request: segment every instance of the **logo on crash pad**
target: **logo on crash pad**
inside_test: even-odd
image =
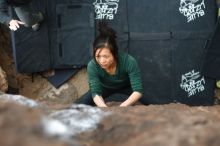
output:
[[[204,91],[205,89],[204,84],[205,86],[205,81],[204,77],[201,77],[199,72],[196,72],[193,70],[189,72],[183,75],[182,75],[180,87],[188,93],[188,97],[195,95],[197,93]]]
[[[104,19],[113,20],[115,15],[116,14],[118,10],[118,6],[119,0],[97,0],[93,3],[94,7],[96,16],[96,19]]]
[[[180,1],[180,5],[179,9],[180,13],[184,15],[186,18],[187,16],[187,22],[190,22],[195,20],[196,19],[205,15],[205,5],[204,0],[182,0]]]

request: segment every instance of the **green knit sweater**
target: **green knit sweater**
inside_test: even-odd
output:
[[[112,90],[116,89],[121,89],[125,87],[131,86],[133,91],[136,91],[140,93],[143,93],[143,89],[141,79],[140,70],[136,61],[133,57],[128,54],[120,52],[119,51],[118,60],[118,61],[116,69],[116,73],[115,75],[111,75],[109,74],[96,63],[95,59],[92,59],[88,64],[87,68],[88,76],[88,80],[91,92],[93,97],[96,95],[102,95],[103,88],[104,89],[108,89]]]

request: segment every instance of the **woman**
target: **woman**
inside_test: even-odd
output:
[[[87,69],[88,75],[88,79],[90,90],[84,95],[75,102],[77,103],[90,104],[90,105],[95,103],[98,107],[107,107],[105,100],[111,95],[117,93],[121,93],[130,96],[119,105],[123,107],[132,105],[136,102],[142,97],[143,91],[140,74],[140,71],[136,61],[133,57],[125,53],[118,52],[118,48],[116,42],[116,34],[114,30],[106,25],[107,24],[103,22],[99,24],[99,30],[100,34],[95,40],[93,44],[93,53],[94,57],[88,64]],[[117,97],[120,98],[122,97]]]

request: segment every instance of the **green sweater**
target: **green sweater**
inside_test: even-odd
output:
[[[113,75],[108,74],[105,70],[100,67],[98,63],[96,63],[95,59],[92,59],[88,64],[87,68],[88,76],[88,80],[91,92],[93,97],[96,95],[102,95],[103,88],[104,89],[108,89],[112,90],[116,89],[122,89],[125,87],[131,86],[132,90],[141,93],[143,93],[143,89],[141,79],[140,70],[136,61],[133,57],[128,54],[120,52],[118,57],[118,61],[116,69],[116,73],[117,74]]]

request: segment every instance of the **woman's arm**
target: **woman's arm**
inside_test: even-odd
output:
[[[143,94],[143,90],[141,78],[140,70],[136,60],[131,56],[129,54],[126,62],[126,70],[127,70],[130,81],[130,82],[133,92],[129,97],[128,99],[123,102],[120,106],[129,106],[133,104],[139,100],[142,96]]]
[[[92,95],[94,103],[99,107],[107,107],[107,106],[104,101],[102,96],[100,95],[102,95],[102,91],[101,82],[99,78],[99,74],[96,63],[93,61],[95,60],[91,61],[90,61],[87,67],[88,79],[89,85]]]
[[[93,97],[93,100],[95,104],[99,107],[107,107],[107,106],[104,101],[102,97],[103,96],[95,95],[95,97]]]
[[[142,96],[142,94],[136,91],[134,91],[129,97],[129,98],[119,105],[122,107],[124,107],[132,105],[139,100]]]

